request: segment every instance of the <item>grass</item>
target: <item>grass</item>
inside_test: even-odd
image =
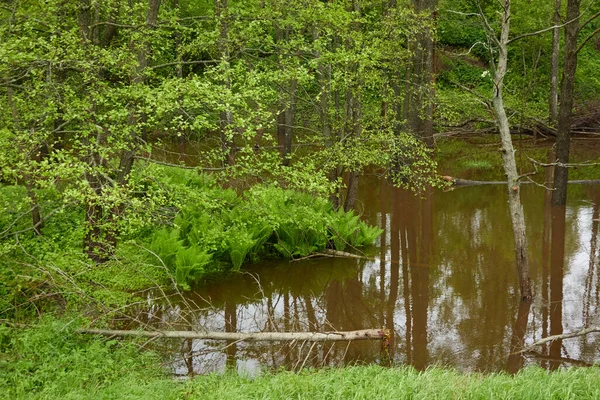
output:
[[[526,368],[514,376],[503,373],[496,374],[464,373],[449,369],[433,368],[420,372],[410,367],[387,368],[376,366],[358,366],[335,369],[307,370],[297,374],[285,371],[270,373],[254,378],[247,378],[231,372],[221,375],[200,376],[188,381],[175,381],[165,373],[156,354],[139,350],[139,343],[104,339],[76,334],[72,330],[78,323],[44,317],[37,325],[25,328],[0,326],[0,398],[13,399],[281,399],[593,399],[600,398],[600,370],[596,368],[577,368],[548,372],[536,367]]]
[[[421,373],[410,367],[388,368],[373,366],[361,366],[305,372],[300,374],[285,372],[262,376],[253,380],[233,375],[201,377],[194,380],[189,391],[190,398],[203,399],[225,398],[230,399],[594,399],[600,397],[600,377],[598,369],[580,369],[562,370],[550,373],[539,368],[528,368],[513,377],[507,374],[463,374],[453,370],[433,368]]]

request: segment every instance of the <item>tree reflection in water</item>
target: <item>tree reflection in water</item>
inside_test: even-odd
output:
[[[273,260],[246,267],[248,273],[231,277],[226,281],[198,287],[185,295],[188,304],[195,304],[196,310],[172,300],[170,304],[157,302],[138,311],[137,325],[151,324],[155,327],[239,331],[312,331],[349,330],[384,327],[392,331],[389,348],[383,350],[380,342],[332,343],[222,343],[198,340],[183,345],[170,342],[167,347],[176,354],[172,364],[177,373],[184,374],[224,370],[227,365],[252,374],[266,368],[286,368],[315,367],[361,363],[405,363],[423,369],[432,364],[453,366],[463,370],[495,371],[507,369],[512,373],[527,364],[536,363],[551,370],[564,363],[594,363],[600,341],[596,336],[554,342],[524,356],[511,354],[526,344],[550,335],[575,330],[585,325],[597,323],[600,292],[597,242],[600,192],[597,187],[573,187],[566,209],[552,209],[543,188],[524,185],[522,193],[527,221],[535,299],[531,306],[520,304],[518,280],[515,272],[510,223],[503,186],[480,186],[445,192],[430,190],[418,196],[390,186],[382,179],[365,179],[359,197],[365,220],[386,230],[377,245],[364,251],[368,259],[325,258],[292,263]]]

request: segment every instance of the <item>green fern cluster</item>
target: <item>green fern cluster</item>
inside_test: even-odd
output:
[[[334,211],[328,200],[308,194],[284,189],[275,185],[257,185],[241,195],[230,189],[224,189],[209,181],[202,181],[201,186],[196,186],[194,195],[181,204],[171,226],[165,226],[153,233],[150,246],[175,277],[178,284],[186,288],[190,283],[209,276],[231,271],[239,271],[244,262],[271,256],[280,256],[292,258],[301,257],[323,250],[329,246],[342,251],[349,246],[358,247],[373,243],[382,231],[376,227],[370,227],[352,212]]]

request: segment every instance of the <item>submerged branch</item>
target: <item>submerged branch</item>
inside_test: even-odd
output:
[[[213,340],[263,341],[306,341],[313,342],[336,341],[371,340],[379,340],[384,339],[387,335],[386,331],[381,329],[370,329],[340,332],[266,332],[248,333],[226,332],[212,332],[208,331],[204,332],[186,331],[153,331],[131,330],[89,329],[78,329],[77,333],[111,336],[132,336],[137,337],[160,338],[204,339]]]

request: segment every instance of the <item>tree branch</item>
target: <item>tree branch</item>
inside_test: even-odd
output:
[[[509,44],[516,41],[526,37],[534,36],[545,32],[550,31],[556,28],[561,28],[581,18],[581,14],[578,17],[571,20],[563,24],[559,25],[554,25],[550,27],[545,28],[538,31],[526,33],[511,39],[506,43]]]
[[[600,16],[600,11],[593,15],[580,26],[580,30],[588,24],[592,22],[595,19]]]
[[[536,346],[541,345],[545,343],[557,340],[567,339],[586,335],[590,333],[600,333],[600,326],[595,326],[588,328],[575,332],[563,334],[549,336],[534,343],[514,354],[518,354],[530,351]]]
[[[600,27],[596,29],[589,35],[588,35],[578,47],[575,51],[575,54],[578,54],[582,49],[587,42],[597,34],[600,32]]]
[[[185,61],[171,62],[157,65],[148,67],[150,69],[157,69],[170,66],[183,65],[205,64],[209,64],[218,63],[221,61],[219,60],[200,60],[196,61]]]

